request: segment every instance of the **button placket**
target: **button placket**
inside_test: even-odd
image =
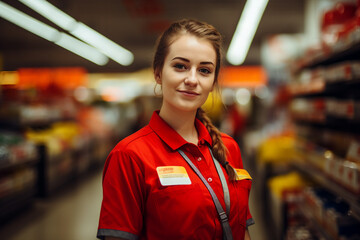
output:
[[[198,146],[197,148],[192,146],[188,149],[190,154],[192,155],[193,162],[199,170],[203,175],[208,183],[212,183],[214,181],[212,177],[210,177],[211,175],[208,168],[210,168],[209,167],[206,160],[203,155],[201,148],[205,148],[207,146],[203,145],[200,145],[202,146]]]

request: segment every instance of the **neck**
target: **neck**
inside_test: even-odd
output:
[[[162,106],[159,115],[162,119],[166,122],[178,133],[188,142],[195,144],[199,143],[198,142],[198,134],[194,124],[196,115],[196,111],[192,112],[189,112],[177,111],[173,109],[169,109]]]

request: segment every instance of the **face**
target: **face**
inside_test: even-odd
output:
[[[169,47],[169,52],[165,59],[162,71],[155,75],[157,83],[162,86],[163,100],[162,111],[171,108],[172,110],[185,111],[195,111],[204,104],[209,94],[213,89],[215,76],[216,58],[216,53],[211,43],[207,40],[196,37],[192,35],[185,34],[176,39]]]

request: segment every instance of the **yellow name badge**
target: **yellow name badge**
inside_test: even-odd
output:
[[[237,176],[236,180],[252,180],[252,179],[249,173],[244,169],[235,169],[235,171]]]
[[[191,183],[190,179],[187,173],[185,168],[181,166],[165,166],[163,167],[158,167],[156,168],[159,178],[160,182],[162,186],[183,185],[190,185]]]

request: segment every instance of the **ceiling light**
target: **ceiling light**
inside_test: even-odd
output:
[[[31,32],[49,41],[53,41],[57,39],[59,36],[59,32],[55,29],[29,16],[6,4],[2,2],[0,2],[0,16],[5,19]]]
[[[56,44],[89,60],[99,65],[104,65],[108,62],[108,58],[98,51],[91,46],[90,46],[83,42],[65,33],[60,33],[60,36],[58,40],[54,41],[55,43]]]
[[[239,65],[243,63],[245,59],[254,36],[266,6],[269,0],[247,0],[236,29],[230,44],[227,54],[227,59],[231,64],[235,65]]]
[[[65,13],[60,11],[54,6],[48,2],[43,0],[38,1],[34,0],[18,0],[21,2],[34,10],[44,16],[56,24],[64,29],[70,29],[75,23],[76,25],[76,20],[74,19],[70,16]]]
[[[79,22],[74,29],[75,30],[70,31],[73,35],[95,47],[101,51],[110,58],[119,63],[126,66],[131,64],[134,59],[133,54],[129,51],[110,40],[84,24]]]
[[[82,57],[99,65],[103,65],[107,63],[108,58],[96,49],[86,44],[77,39],[66,34],[60,32],[54,28],[41,22],[34,18],[25,14],[18,10],[0,1],[0,17],[1,17],[31,32],[68,50]]]
[[[21,2],[31,8],[37,12],[62,28],[70,32],[70,33],[83,41],[88,43],[93,46],[112,59],[120,64],[127,66],[133,62],[134,58],[133,54],[129,51],[99,33],[91,28],[80,22],[78,22],[70,16],[65,13],[48,2],[44,0],[18,0]]]

